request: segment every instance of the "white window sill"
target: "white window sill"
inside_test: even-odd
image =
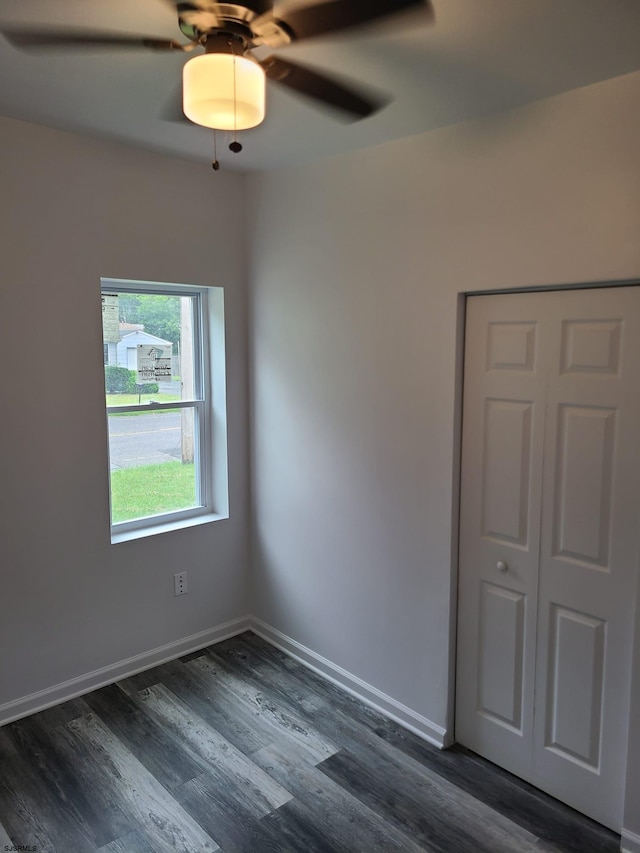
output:
[[[125,542],[174,531],[210,523],[228,518],[228,515],[221,515],[210,513],[202,515],[194,516],[189,518],[176,520],[146,527],[142,527],[120,532],[116,531],[111,533],[111,543],[116,544],[121,542]]]

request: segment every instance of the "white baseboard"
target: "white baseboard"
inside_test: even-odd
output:
[[[104,686],[226,639],[247,630],[251,630],[301,663],[363,702],[440,749],[450,744],[446,730],[344,669],[260,620],[250,616],[245,616],[93,671],[7,703],[0,705],[0,726],[74,698]],[[630,847],[631,853],[640,853],[640,848]]]
[[[10,702],[0,705],[0,726],[68,700],[75,698],[96,689],[228,638],[251,628],[251,617],[242,617],[115,663]]]
[[[624,853],[640,853],[640,835],[623,828],[621,832],[621,850]]]
[[[327,659],[256,618],[252,616],[250,629],[267,641],[312,670],[374,709],[408,729],[433,745],[441,749],[450,744],[447,731],[411,709]]]

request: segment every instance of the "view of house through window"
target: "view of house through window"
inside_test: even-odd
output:
[[[205,397],[206,380],[203,353],[204,294],[200,289],[176,286],[102,281],[102,309],[106,408],[108,421],[111,506],[111,523],[121,529],[152,524],[203,510],[207,501],[207,462],[205,454],[208,415]]]

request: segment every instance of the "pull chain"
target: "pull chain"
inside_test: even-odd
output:
[[[216,131],[214,127],[213,132],[213,138],[214,158],[212,162],[212,167],[214,171],[218,171],[220,168],[220,164],[217,158],[217,142]]]

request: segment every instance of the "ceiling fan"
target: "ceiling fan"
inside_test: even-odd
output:
[[[94,49],[145,48],[157,51],[196,53],[184,64],[182,106],[185,117],[196,124],[215,129],[236,131],[258,126],[265,116],[265,84],[267,79],[305,96],[318,104],[333,108],[352,120],[364,119],[378,111],[385,103],[355,85],[348,85],[328,75],[274,55],[259,59],[253,55],[254,48],[280,48],[294,42],[334,33],[383,20],[412,7],[421,7],[427,20],[433,20],[433,11],[430,0],[333,0],[274,12],[272,0],[242,0],[236,3],[196,0],[175,3],[168,0],[177,12],[179,27],[187,42],[78,30],[42,30],[8,27],[0,31],[13,46],[26,50],[81,48]],[[229,148],[238,152],[242,147],[235,139]]]

